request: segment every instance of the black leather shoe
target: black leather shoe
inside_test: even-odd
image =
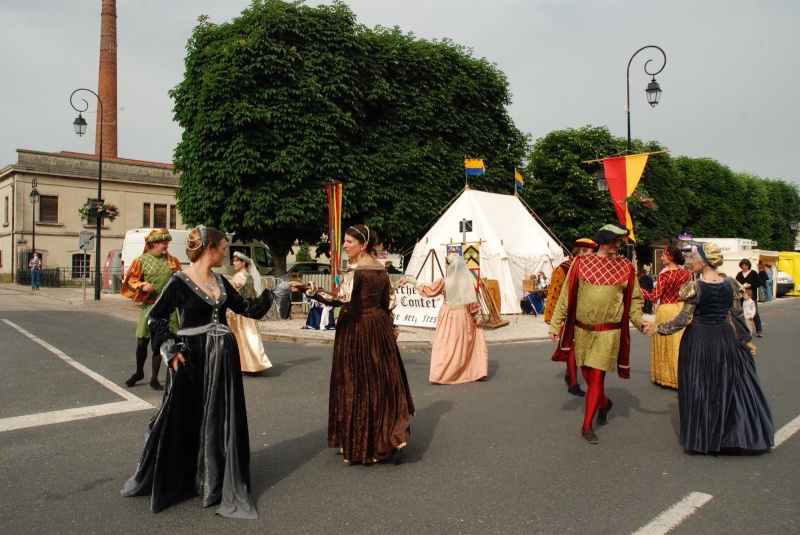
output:
[[[133,387],[136,383],[144,378],[144,374],[138,374],[134,373],[129,379],[125,381],[125,385],[129,387]]]
[[[401,464],[403,460],[404,456],[404,448],[399,448],[401,449],[397,449],[393,450],[392,455],[392,462],[395,466]]]
[[[582,428],[581,432],[583,437],[588,443],[593,444],[597,444],[599,441],[599,439],[591,427],[587,428]]]
[[[568,388],[568,392],[573,395],[582,397],[585,396],[585,392],[579,387],[581,386],[577,384]]]
[[[599,409],[597,419],[597,423],[600,425],[606,425],[608,422],[608,413],[613,406],[613,402],[608,398],[608,402],[605,408]]]
[[[159,381],[154,379],[155,380],[151,380],[150,385],[153,390],[159,391],[163,391],[164,389],[162,385],[161,385]]]

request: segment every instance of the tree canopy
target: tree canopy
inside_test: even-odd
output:
[[[473,58],[470,51],[448,40],[429,42],[401,32],[398,28],[367,28],[357,23],[354,14],[342,2],[310,8],[301,2],[257,0],[234,21],[216,26],[202,16],[188,43],[184,79],[173,90],[175,118],[185,131],[175,153],[175,169],[183,174],[176,196],[184,222],[214,225],[245,239],[264,239],[276,257],[276,268],[280,270],[295,239],[315,243],[327,228],[326,181],[342,180],[344,224],[363,222],[377,231],[387,245],[412,242],[417,231],[463,188],[463,157],[484,157],[491,171],[472,184],[488,191],[509,191],[513,182],[513,169],[522,160],[529,140],[512,123],[505,107],[512,101],[505,75],[486,60]]]
[[[636,247],[641,256],[653,241],[687,232],[696,236],[713,237],[736,237],[756,240],[762,250],[793,250],[795,235],[789,224],[800,208],[800,193],[797,186],[778,180],[767,180],[744,173],[735,173],[720,163],[708,158],[673,157],[665,153],[651,155],[636,191],[653,199],[656,208],[643,210],[632,216],[637,239]],[[626,139],[612,137],[607,128],[588,126],[577,130],[569,129],[552,132],[533,144],[525,174],[529,175],[524,194],[526,200],[564,243],[569,243],[580,237],[593,235],[597,228],[608,222],[617,221],[609,193],[596,191],[595,173],[600,169],[601,163],[581,163],[593,159],[624,154]],[[633,153],[663,151],[659,144],[634,140]]]

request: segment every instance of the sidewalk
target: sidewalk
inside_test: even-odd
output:
[[[53,299],[81,308],[135,323],[138,319],[140,307],[131,301],[118,294],[102,293],[99,301],[94,300],[94,287],[86,287],[86,301],[82,287],[43,288],[33,293],[28,287],[10,283],[1,283],[1,289]],[[293,318],[288,320],[263,320],[259,321],[262,337],[266,340],[320,344],[332,344],[336,331],[322,331],[303,329],[307,318],[302,312],[293,310]],[[510,324],[496,329],[485,329],[485,336],[488,344],[523,342],[548,339],[547,331],[549,327],[542,321],[542,316],[520,315],[502,316]],[[405,327],[401,326],[398,343],[401,347],[425,349],[432,345],[435,329]]]

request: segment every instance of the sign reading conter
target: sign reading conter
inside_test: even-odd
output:
[[[426,298],[418,294],[416,289],[413,284],[407,284],[398,288],[395,294],[397,305],[393,311],[395,325],[417,327],[436,328],[439,309],[444,300],[441,295],[434,298]]]

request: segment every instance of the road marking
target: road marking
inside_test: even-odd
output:
[[[0,419],[0,432],[37,426],[46,425],[127,412],[151,409],[155,407],[151,404],[134,395],[76,361],[58,349],[27,331],[9,320],[3,319],[2,321],[33,341],[40,345],[64,361],[125,400],[126,401],[49,412],[23,416]]]
[[[775,434],[774,447],[777,448],[799,430],[800,430],[800,415],[793,420],[787,424],[777,432]]]
[[[633,535],[662,535],[667,533],[680,524],[687,518],[696,512],[696,510],[712,499],[711,495],[698,492],[693,492],[685,497],[679,502],[662,513],[652,521],[635,532]]]

